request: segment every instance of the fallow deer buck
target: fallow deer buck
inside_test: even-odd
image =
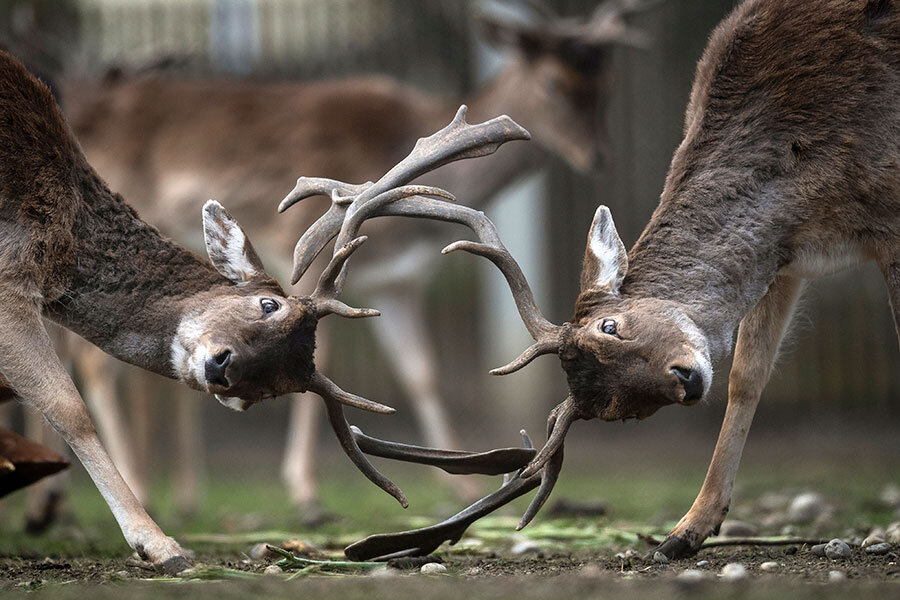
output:
[[[346,549],[354,558],[429,552],[446,540],[456,540],[474,519],[541,485],[518,528],[525,526],[545,502],[561,470],[564,436],[575,419],[644,419],[669,404],[692,405],[707,397],[714,362],[728,355],[737,328],[725,418],[706,477],[695,503],[657,550],[672,559],[694,554],[706,538],[716,532],[727,513],[746,435],[805,280],[874,259],[882,270],[900,335],[900,8],[895,0],[747,0],[717,27],[698,66],[685,121],[685,138],[675,152],[658,208],[634,247],[627,255],[607,208],[600,206],[590,227],[574,318],[561,326],[552,325],[535,311],[521,312],[536,343],[496,374],[512,373],[542,354],[558,353],[568,381],[569,397],[550,414],[547,442],[529,466],[507,481],[502,489],[441,524],[420,530],[373,536]],[[506,273],[519,305],[532,303],[526,282],[510,275],[509,256],[485,246],[462,241],[444,250],[465,249],[489,257]]]
[[[283,194],[284,184],[295,179],[297,168],[346,181],[367,181],[390,169],[417,137],[446,123],[458,104],[384,78],[360,77],[339,81],[304,83],[263,83],[156,76],[116,80],[103,86],[81,82],[66,87],[69,118],[89,160],[153,224],[188,247],[203,248],[200,230],[182,215],[192,213],[207,196],[217,197],[240,221],[261,234],[256,247],[279,281],[288,282],[291,268],[283,259],[294,245],[289,233],[312,222],[315,205],[279,217],[261,204]],[[482,207],[504,186],[532,172],[554,154],[581,171],[591,168],[608,149],[604,109],[612,90],[611,52],[616,45],[643,45],[646,38],[625,23],[625,17],[654,3],[650,0],[607,0],[586,20],[562,19],[528,1],[530,20],[517,21],[494,14],[481,15],[488,39],[516,51],[503,69],[465,101],[477,118],[503,113],[511,116],[534,134],[536,144],[509,145],[490,161],[463,161],[434,173],[435,185],[453,190],[471,206]],[[441,245],[433,231],[401,224],[391,230],[391,246],[378,249],[392,262],[360,257],[353,289],[383,309],[382,321],[374,325],[375,338],[409,398],[428,444],[440,447],[457,446],[440,398],[436,352],[427,334],[422,278]],[[314,456],[320,412],[319,403],[294,398],[288,444],[283,461],[283,475],[293,500],[311,515],[317,499]],[[81,359],[86,400],[99,403],[94,413],[108,416],[98,424],[115,460],[129,475],[126,479],[144,489],[132,448],[116,424],[109,382],[93,375],[112,371],[94,363],[104,355],[94,352]],[[322,331],[316,357],[320,364],[327,360],[327,331]],[[179,421],[188,422],[193,405],[184,398],[178,403]],[[461,490],[468,500],[475,492],[470,486]]]
[[[366,240],[357,230],[369,217],[395,214],[442,219],[428,210],[436,200],[416,196],[453,197],[439,188],[405,184],[443,163],[490,154],[506,141],[528,139],[529,133],[505,116],[477,125],[466,124],[462,107],[451,125],[417,143],[412,153],[374,184],[335,187],[327,180],[300,180],[292,199],[333,187],[329,225],[337,224],[348,241],[336,246],[311,295],[289,296],[267,273],[241,226],[215,201],[209,200],[202,210],[208,262],[161,236],[101,181],[78,147],[48,89],[8,53],[0,53],[0,358],[0,400],[16,396],[28,406],[38,409],[71,447],[109,505],[130,547],[167,572],[177,572],[189,565],[185,552],[154,523],[123,479],[102,446],[81,397],[53,349],[41,318],[46,317],[78,334],[119,359],[218,396],[223,403],[242,408],[271,397],[294,392],[314,391],[326,402],[329,420],[345,452],[367,477],[406,506],[402,492],[370,464],[359,447],[343,414],[343,405],[386,414],[394,409],[343,391],[315,368],[313,357],[317,321],[331,313],[353,318],[377,316],[376,310],[352,308],[339,300],[345,262]],[[456,472],[506,471],[525,464],[535,452],[509,449],[483,454],[431,451],[427,457]],[[299,242],[318,255],[325,245],[311,247],[308,232]]]

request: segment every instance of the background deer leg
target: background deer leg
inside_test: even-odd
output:
[[[704,540],[717,532],[729,509],[734,482],[746,438],[761,394],[770,376],[780,344],[803,285],[800,279],[778,276],[765,295],[740,323],[732,368],[729,379],[728,402],[723,423],[709,468],[700,492],[689,511],[680,521],[657,550],[671,558],[682,558],[695,554]]]
[[[402,288],[382,289],[374,293],[373,304],[381,310],[381,316],[370,321],[374,328],[375,338],[384,352],[412,406],[426,445],[444,449],[458,449],[460,446],[440,396],[437,374],[437,357],[425,326],[426,320],[423,293],[417,288],[406,286]],[[470,478],[455,476],[436,470],[436,476],[451,487],[462,500],[469,502],[479,497],[481,493],[477,482]]]
[[[142,556],[159,565],[168,572],[177,572],[188,566],[185,553],[173,539],[166,536],[147,514],[140,503],[128,487],[101,444],[81,397],[53,349],[35,303],[16,294],[8,293],[0,296],[0,304],[5,308],[0,315],[0,371],[25,404],[38,409],[52,426],[61,434],[82,463],[109,506],[121,529],[128,544]]]
[[[126,427],[126,422],[117,394],[117,382],[118,366],[115,360],[93,345],[86,342],[78,342],[74,354],[84,399],[97,426],[98,432],[114,463],[134,494],[143,505],[148,501],[147,484],[138,467],[138,461]]]
[[[176,511],[183,517],[189,517],[195,514],[199,506],[204,488],[206,459],[204,448],[204,432],[202,414],[202,401],[211,399],[210,395],[202,396],[182,386],[172,386],[166,381],[166,389],[172,388],[175,404],[175,427],[177,452],[174,458],[176,462],[175,495]]]
[[[318,482],[315,467],[319,430],[324,413],[321,401],[314,394],[290,394],[290,416],[287,443],[282,463],[282,478],[287,488],[292,502],[297,506],[303,521],[309,524],[315,524],[321,521],[324,516],[319,500]],[[319,336],[320,341],[325,336]]]
[[[898,337],[900,337],[900,252],[896,252],[881,259],[879,263],[888,291]]]
[[[324,419],[324,412],[321,400],[314,394],[290,394],[290,413],[287,442],[282,462],[282,478],[288,490],[291,500],[298,508],[302,520],[311,526],[317,524],[328,518],[321,507],[316,469],[317,444],[319,437],[319,429]],[[320,366],[327,363],[330,347],[329,340],[331,331],[326,322],[321,322],[318,327],[316,352],[315,356],[316,364]]]

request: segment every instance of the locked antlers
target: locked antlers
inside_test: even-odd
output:
[[[295,247],[292,283],[298,282],[316,257],[332,239],[337,238],[331,260],[320,276],[315,290],[308,299],[316,319],[332,313],[351,318],[378,316],[377,310],[353,308],[338,300],[345,280],[348,259],[368,238],[358,235],[360,227],[368,219],[380,216],[406,216],[463,223],[475,228],[485,228],[484,221],[490,226],[491,240],[500,245],[492,226],[478,211],[451,204],[454,195],[439,188],[408,184],[414,179],[449,162],[488,155],[507,141],[530,139],[528,132],[505,115],[474,126],[465,122],[466,107],[462,106],[450,124],[429,137],[418,140],[411,153],[376,182],[357,185],[321,178],[301,177],[294,188],[279,206],[280,213],[303,199],[318,195],[330,196],[333,204],[302,236]],[[418,462],[436,461],[466,469],[508,463],[509,453],[474,455],[432,450],[424,454],[409,447],[384,449],[381,442],[353,433],[343,413],[343,405],[386,414],[394,412],[391,408],[345,392],[316,370],[308,383],[307,389],[321,396],[325,402],[330,423],[344,451],[363,474],[406,507],[408,502],[402,492],[370,463],[364,453],[386,452]],[[515,458],[524,463],[531,457],[532,451],[524,461],[520,452]],[[518,274],[528,294],[527,285],[519,270]]]

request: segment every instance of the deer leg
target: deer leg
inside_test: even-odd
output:
[[[382,310],[382,316],[372,320],[376,339],[387,357],[405,392],[412,401],[412,406],[420,428],[424,435],[426,445],[438,448],[451,449],[460,447],[440,396],[437,375],[437,360],[425,326],[426,320],[422,293],[405,287],[393,290],[380,290],[374,294],[374,304]],[[438,470],[436,476],[451,487],[463,501],[472,501],[480,496],[480,490],[476,482],[468,478],[455,477]]]
[[[695,554],[704,540],[717,532],[729,509],[734,481],[747,435],[761,394],[770,376],[779,346],[802,288],[802,280],[779,276],[756,306],[744,317],[740,324],[729,382],[727,409],[710,465],[700,492],[691,508],[656,550],[671,558],[683,558]]]
[[[54,477],[43,479],[29,486],[26,490],[25,530],[31,534],[39,534],[45,531],[67,513],[67,496],[70,480],[69,473],[65,470]],[[50,448],[64,456],[68,454],[65,444],[57,433],[52,431],[40,414],[33,410],[26,410],[24,415],[25,425],[25,438]]]
[[[40,480],[26,489],[25,529],[28,533],[39,534],[45,531],[67,512],[66,502],[70,481],[70,471],[65,471],[54,477]],[[69,454],[64,441],[50,428],[42,416],[35,410],[25,410],[24,415],[25,437],[33,441],[48,447],[64,456]],[[63,362],[68,371],[72,371],[72,347],[70,343],[70,334],[64,329],[48,321],[43,321],[59,356],[63,356]]]
[[[110,456],[131,490],[142,504],[146,504],[148,500],[147,485],[139,470],[134,448],[130,442],[130,436],[126,428],[126,422],[116,390],[118,366],[114,360],[94,345],[85,342],[77,344],[74,356],[84,400],[90,411],[104,445],[108,450]]]
[[[109,506],[121,529],[128,544],[143,557],[169,572],[177,572],[189,566],[184,550],[172,539],[166,536],[147,514],[140,503],[128,487],[101,444],[88,412],[75,386],[53,349],[34,302],[17,294],[7,293],[0,295],[0,303],[4,308],[0,316],[0,372],[24,403],[38,409],[56,431],[60,433],[82,463]]]

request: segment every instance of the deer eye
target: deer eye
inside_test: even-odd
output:
[[[260,304],[262,309],[265,314],[269,314],[274,312],[278,310],[280,306],[277,302],[272,299],[268,298],[264,298],[260,300]]]
[[[615,320],[611,319],[604,319],[601,324],[600,328],[603,333],[614,336],[617,335],[617,324]]]

